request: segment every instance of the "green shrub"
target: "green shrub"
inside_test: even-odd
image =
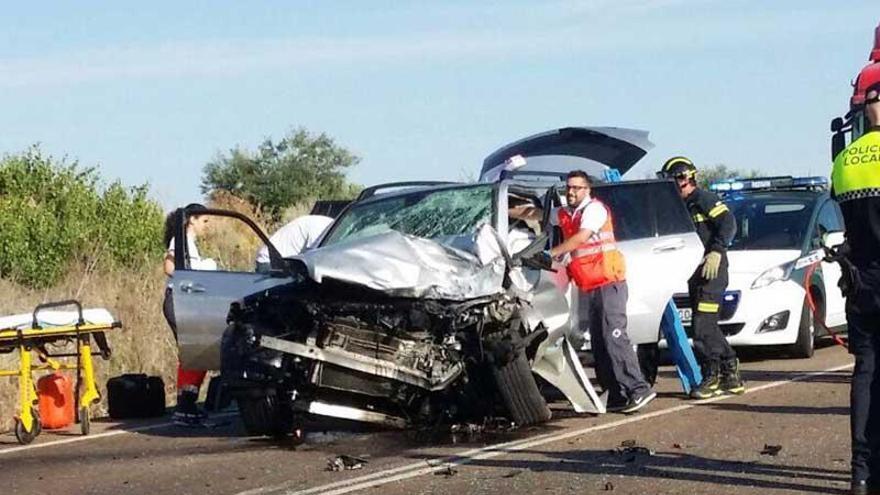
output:
[[[0,276],[31,287],[48,287],[58,281],[73,261],[86,260],[91,264],[105,263],[120,264],[130,268],[142,267],[151,260],[154,264],[161,255],[162,212],[158,204],[148,199],[146,186],[127,189],[117,182],[102,191],[98,173],[93,168],[80,168],[77,163],[70,164],[43,155],[36,146],[23,153],[7,156],[0,161]]]

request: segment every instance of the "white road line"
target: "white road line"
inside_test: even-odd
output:
[[[12,447],[4,449],[0,449],[0,456],[7,454],[48,447],[50,447],[77,442],[100,439],[114,436],[153,430],[167,427],[175,425],[172,421],[163,423],[147,425],[118,430],[114,430],[100,433],[81,436],[58,440],[26,445]],[[236,412],[212,415],[211,418],[222,418],[237,415]]]
[[[489,459],[510,453],[564,440],[594,432],[606,430],[686,410],[703,405],[739,397],[734,395],[725,395],[708,399],[695,401],[661,410],[645,413],[604,424],[559,433],[540,435],[536,437],[467,450],[440,460],[429,462],[421,461],[359,477],[297,491],[291,489],[294,483],[290,482],[270,487],[258,488],[238,493],[237,495],[260,495],[273,494],[296,495],[341,495],[433,473],[445,469],[449,466],[461,466],[477,460]],[[789,379],[769,383],[747,389],[747,394],[774,388],[787,384],[851,368],[853,363],[818,371],[802,373]]]

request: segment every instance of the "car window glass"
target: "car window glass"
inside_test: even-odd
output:
[[[694,227],[684,203],[671,181],[652,181],[650,182],[629,182],[596,185],[593,190],[595,196],[607,205],[612,215],[616,239],[622,241],[692,232]]]
[[[839,214],[838,214],[836,202],[830,201],[826,201],[820,209],[818,214],[817,223],[817,235],[821,235],[827,232],[836,232],[843,231],[844,227]]]
[[[492,221],[493,200],[494,185],[488,184],[448,189],[415,191],[400,195],[354,204],[341,216],[325,239],[322,245],[326,245],[381,234],[393,230],[404,234],[433,239],[474,234],[481,225]]]
[[[188,269],[198,271],[211,270],[231,272],[255,272],[257,253],[264,244],[255,231],[245,222],[237,218],[207,214],[201,216],[208,219],[195,238],[187,236],[187,240],[189,244],[188,263]],[[271,226],[260,226],[265,231],[271,231]],[[195,249],[191,247],[194,241]]]
[[[724,199],[737,221],[737,231],[729,249],[733,250],[788,249],[801,249],[812,211],[813,199],[759,197],[741,196],[737,195]]]

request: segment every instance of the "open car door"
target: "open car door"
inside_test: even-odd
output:
[[[633,167],[654,145],[648,140],[648,131],[611,127],[566,127],[533,135],[504,146],[494,152],[484,160],[479,179],[485,182],[493,182],[502,178],[509,168],[507,161],[511,158],[518,155],[526,159],[524,164],[516,168],[517,172],[532,173],[565,173],[574,169],[580,169],[594,176],[603,177],[603,171],[609,168],[617,169],[622,176]]]
[[[184,368],[212,370],[220,370],[220,347],[230,307],[233,302],[255,293],[292,281],[277,250],[258,226],[242,214],[221,210],[204,210],[198,212],[198,216],[208,216],[236,226],[238,230],[253,231],[255,248],[249,249],[237,244],[228,248],[240,251],[236,257],[228,253],[221,253],[217,260],[218,270],[199,270],[189,266],[187,251],[188,242],[186,230],[187,212],[181,209],[176,212],[176,226],[174,242],[175,270],[169,281],[172,292],[180,360]],[[269,247],[272,270],[268,273],[255,273],[253,259],[260,241]],[[206,246],[198,246],[203,257],[207,255]]]
[[[685,205],[681,199],[674,183],[668,180],[646,180],[603,184],[594,186],[593,195],[607,205],[612,214],[618,247],[624,254],[629,298],[627,306],[628,334],[633,344],[658,342],[660,324],[663,313],[677,288],[685,285],[701,261],[704,250]]]

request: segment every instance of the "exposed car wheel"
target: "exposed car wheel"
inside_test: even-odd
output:
[[[512,421],[521,426],[547,422],[551,417],[551,412],[544,398],[541,394],[524,353],[519,353],[516,357],[504,364],[492,366],[494,378],[504,404]]]
[[[270,394],[257,396],[237,397],[237,402],[240,416],[248,434],[254,436],[271,436],[280,437],[292,432],[293,420],[290,411],[280,403],[277,395]]]
[[[794,343],[787,347],[787,354],[794,358],[811,358],[814,353],[814,345],[816,336],[814,315],[807,300],[805,300],[803,306],[798,332],[797,339]],[[814,291],[814,302],[817,307],[817,312],[820,317],[824,317],[824,313],[822,301]]]

